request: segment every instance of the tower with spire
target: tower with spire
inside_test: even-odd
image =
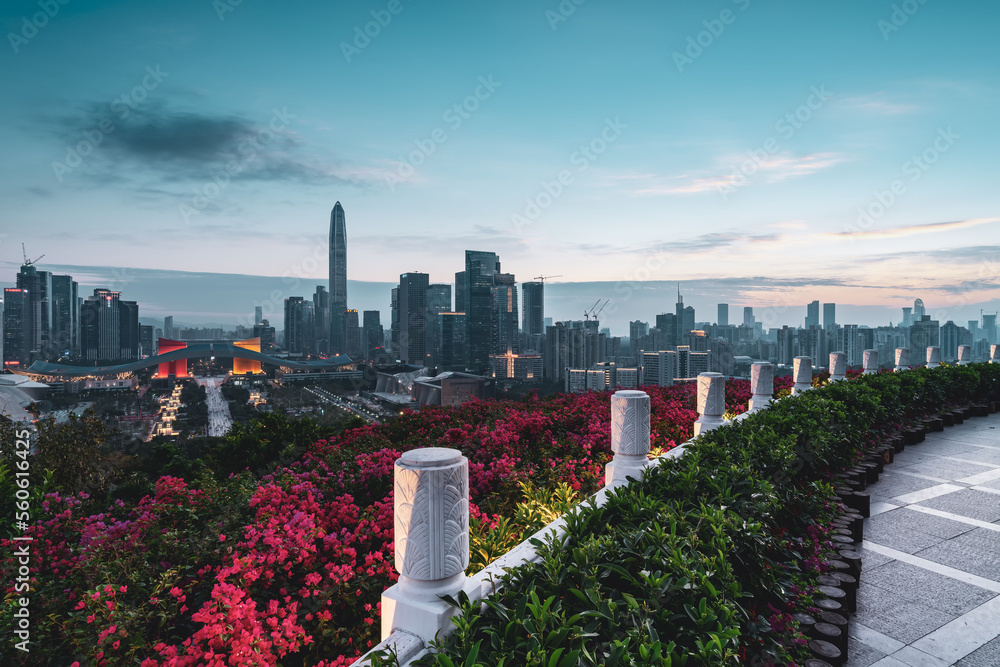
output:
[[[344,354],[346,345],[345,319],[344,314],[347,309],[346,253],[347,255],[345,211],[338,200],[331,212],[329,236],[329,264],[330,336],[330,354]]]

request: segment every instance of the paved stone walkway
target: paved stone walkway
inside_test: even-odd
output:
[[[858,592],[858,610],[850,620],[848,667],[948,667],[1000,667],[1000,413],[984,417],[974,417],[941,432],[928,434],[924,442],[906,447],[885,470],[878,483],[868,487],[872,503],[871,517],[865,520],[861,585]]]

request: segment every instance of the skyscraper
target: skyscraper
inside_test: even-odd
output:
[[[807,305],[807,314],[805,320],[804,328],[808,329],[813,326],[819,326],[819,313],[820,303],[818,300],[814,300]]]
[[[359,322],[359,312],[355,309],[346,309],[344,313],[345,339],[345,353],[353,360],[359,359],[362,353],[361,330]]]
[[[428,274],[412,272],[401,275],[398,290],[399,318],[399,357],[402,362],[422,366],[427,363],[427,306],[426,302],[429,279]]]
[[[178,333],[174,330],[173,321],[173,316],[165,316],[164,318],[163,335],[165,338],[172,339],[176,337]]]
[[[46,358],[51,355],[52,289],[52,273],[45,271],[40,271],[31,262],[27,262],[20,267],[16,282],[16,287],[27,291],[27,302],[24,314],[25,324],[25,334],[24,351],[28,365],[35,360]]]
[[[495,253],[489,252],[467,250],[464,283],[462,312],[466,313],[467,336],[466,337],[470,368],[476,373],[484,375],[488,374],[490,367],[489,355],[493,352],[493,297],[494,275],[500,273],[500,259]]]
[[[259,324],[263,319],[262,306],[255,306],[254,320],[253,324]]]
[[[120,292],[100,288],[94,290],[94,294],[84,301],[80,314],[82,355],[89,361],[118,361],[135,360],[139,358],[140,345],[139,340],[138,307],[136,301],[122,301]]]
[[[384,346],[384,331],[380,321],[380,311],[376,310],[367,310],[363,312],[363,325],[362,344],[366,358],[371,359],[375,358],[376,350]]]
[[[26,345],[28,337],[28,325],[26,316],[30,307],[29,295],[26,289],[15,288],[4,288],[3,328],[3,364],[5,368],[25,368],[30,365]]]
[[[523,331],[526,337],[544,334],[544,282],[523,282],[522,287],[523,310],[522,325]]]
[[[744,322],[744,326],[751,327],[751,328],[755,326],[756,322],[752,307],[746,306],[748,307],[744,307],[744,313],[743,318]]]
[[[304,298],[299,296],[293,296],[284,299],[284,349],[292,353],[306,353],[306,329],[308,322]]]
[[[492,343],[491,354],[502,354],[517,353],[521,350],[519,345],[518,308],[518,292],[514,274],[498,273],[493,276],[494,282],[492,293],[493,302]]]
[[[329,237],[329,282],[330,304],[330,353],[335,355],[345,353],[345,336],[344,313],[347,309],[346,247],[346,222],[344,209],[338,200],[331,213]]]
[[[836,303],[823,303],[823,329],[830,330],[836,327]]]
[[[331,311],[330,313],[330,295],[325,286],[317,286],[313,296],[314,320],[314,331],[315,349],[318,354],[329,354],[331,346],[330,341]]]
[[[683,298],[680,291],[678,282],[678,298],[675,311],[676,323],[675,345],[681,345],[685,343],[686,337],[695,327],[695,312],[693,307],[689,306],[685,307],[683,303]]]
[[[729,304],[720,303],[718,305],[717,326],[728,326],[729,322]]]
[[[926,313],[926,310],[922,299],[918,298],[914,300],[913,313],[913,321],[914,323],[922,321],[923,318]]]
[[[60,356],[66,354],[79,355],[79,326],[78,283],[67,275],[52,275],[52,285],[51,354]]]
[[[452,312],[452,288],[450,284],[432,284],[428,286],[426,299],[427,319],[427,350],[432,364],[439,365],[441,356],[441,313]]]

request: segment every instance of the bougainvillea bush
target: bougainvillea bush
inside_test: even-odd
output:
[[[429,408],[380,424],[351,429],[335,439],[317,441],[300,459],[258,480],[247,471],[220,482],[206,469],[194,479],[160,477],[153,493],[132,504],[119,501],[94,514],[85,495],[47,494],[39,504],[32,529],[31,653],[3,656],[24,664],[79,665],[346,665],[378,641],[380,594],[397,579],[393,567],[392,469],[401,452],[418,447],[445,446],[460,449],[470,460],[473,569],[478,569],[565,508],[603,486],[604,465],[611,459],[609,392],[506,401],[473,402],[454,408]],[[651,395],[653,446],[662,452],[690,438],[696,414],[694,385],[643,388]],[[727,383],[727,411],[741,413],[751,395],[746,380]],[[13,627],[14,592],[9,582],[3,622]],[[14,559],[5,560],[5,581],[13,582]],[[787,388],[790,379],[778,379],[776,388]],[[0,543],[9,555],[11,542]]]

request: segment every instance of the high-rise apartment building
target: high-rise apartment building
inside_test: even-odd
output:
[[[335,355],[345,353],[345,334],[344,313],[347,309],[347,280],[346,269],[347,261],[346,220],[344,210],[339,200],[331,211],[329,237],[329,277],[330,311],[330,353]]]

